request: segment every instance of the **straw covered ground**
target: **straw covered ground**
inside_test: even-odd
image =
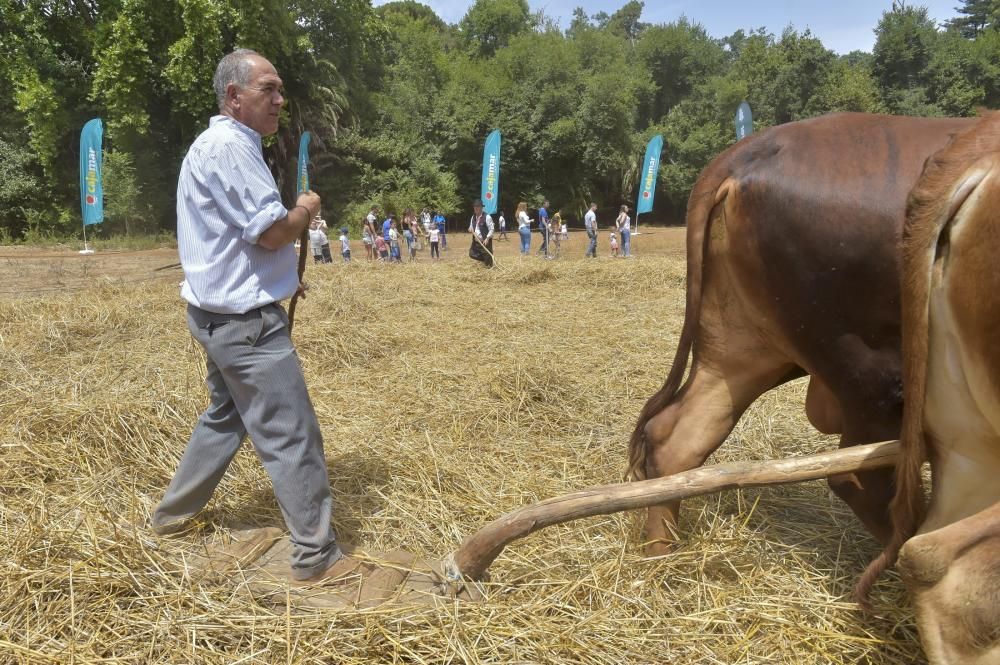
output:
[[[85,288],[0,298],[0,662],[11,663],[161,662],[166,663],[911,663],[922,659],[901,585],[892,577],[876,591],[877,617],[865,618],[846,597],[876,545],[821,482],[696,499],[686,503],[683,546],[669,559],[643,560],[636,516],[622,514],[550,528],[512,545],[494,564],[485,602],[435,608],[390,606],[352,613],[287,613],[261,607],[235,582],[196,583],[177,575],[173,550],[140,528],[165,487],[206,398],[202,352],[188,335],[177,290],[178,270],[153,273],[160,255],[129,279],[91,279]],[[336,506],[335,523],[341,538],[377,550],[405,549],[435,559],[456,548],[463,536],[504,512],[546,497],[622,478],[628,436],[641,405],[666,377],[683,315],[683,231],[671,230],[636,237],[634,259],[583,261],[582,234],[573,234],[560,260],[517,259],[513,242],[497,244],[501,268],[489,272],[463,257],[468,240],[456,234],[445,262],[380,267],[361,260],[307,268],[310,296],[300,304],[294,335],[323,431]],[[836,442],[811,430],[802,413],[803,382],[767,394],[753,406],[713,461],[778,457],[832,448]],[[283,525],[267,477],[247,444],[232,466],[193,540],[242,524]]]

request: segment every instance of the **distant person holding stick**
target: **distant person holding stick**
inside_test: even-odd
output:
[[[321,432],[289,332],[287,315],[280,303],[301,289],[293,244],[320,211],[320,196],[310,191],[299,194],[294,206],[286,209],[262,154],[261,138],[276,133],[283,104],[282,83],[273,65],[254,51],[239,49],[225,56],[218,64],[213,81],[220,111],[192,144],[181,166],[177,189],[177,246],[185,276],[180,293],[187,302],[187,322],[190,332],[205,351],[210,405],[199,417],[174,476],[151,517],[152,530],[162,535],[183,531],[208,502],[247,434],[269,476],[292,542],[291,578],[309,583],[346,581],[343,575],[358,568],[359,561],[341,552],[331,525],[332,501]]]
[[[473,203],[473,209],[474,213],[470,219],[470,231],[473,237],[469,253],[470,258],[481,262],[488,268],[493,267],[494,263],[492,240],[494,229],[494,223],[491,216],[484,213],[481,199],[476,199]]]

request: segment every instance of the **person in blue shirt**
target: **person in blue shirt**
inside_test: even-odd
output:
[[[392,222],[392,215],[390,214],[383,222],[382,227],[382,231],[383,239],[388,243],[390,240],[390,230]]]
[[[549,205],[549,201],[545,199],[542,206],[539,208],[538,215],[539,230],[542,235],[541,245],[538,252],[548,258],[549,223],[549,215],[547,209]]]

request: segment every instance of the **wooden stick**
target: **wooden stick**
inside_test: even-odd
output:
[[[448,557],[449,576],[479,579],[508,544],[545,527],[585,517],[609,514],[737,488],[748,488],[813,480],[839,474],[894,466],[899,456],[898,440],[850,447],[830,452],[795,458],[756,462],[729,463],[704,467],[657,479],[595,487],[556,497],[512,511],[492,522],[467,538],[458,550]]]
[[[289,322],[288,329],[290,336],[292,331],[297,301],[300,296],[306,263],[306,258],[308,250],[307,246],[309,238],[309,224],[307,224],[300,237],[300,250],[298,260],[297,273],[300,286],[292,297],[288,310],[288,316]]]

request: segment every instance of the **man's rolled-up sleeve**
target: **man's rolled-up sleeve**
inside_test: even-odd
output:
[[[254,216],[243,230],[243,239],[252,244],[257,244],[261,235],[277,221],[284,218],[288,215],[288,211],[279,200],[270,202]]]
[[[238,144],[229,144],[223,163],[227,165],[226,172],[219,174],[227,204],[233,214],[227,216],[228,221],[242,229],[242,239],[252,244],[257,244],[261,235],[277,221],[286,217],[289,210],[283,205],[274,179],[260,155],[255,153],[252,148]]]

